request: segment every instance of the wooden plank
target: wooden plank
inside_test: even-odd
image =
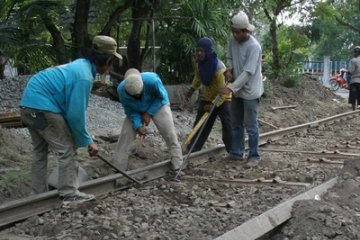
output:
[[[0,113],[0,123],[7,122],[21,121],[20,120],[20,113],[18,112],[8,112],[4,113]]]
[[[287,109],[292,109],[297,107],[297,105],[289,105],[287,106],[279,106],[271,107],[272,110],[276,110]]]
[[[295,202],[299,200],[303,200],[314,199],[316,195],[321,195],[326,192],[329,188],[333,187],[337,182],[337,177],[330,180],[297,196],[282,203],[269,210],[258,216],[227,232],[214,240],[254,240],[264,235],[265,234],[291,218],[291,213],[292,207]]]
[[[242,179],[236,178],[232,179],[216,178],[209,177],[193,176],[184,176],[180,179],[191,180],[196,180],[196,182],[201,181],[221,182],[230,184],[257,185],[278,185],[278,184],[291,186],[308,187],[312,185],[310,183],[300,182],[292,182],[284,181],[282,180],[278,177],[271,179],[265,179],[261,178],[255,179]]]
[[[267,148],[260,148],[260,151],[269,152],[275,152],[294,153],[305,154],[314,155],[325,156],[329,158],[346,158],[350,157],[351,158],[356,157],[360,157],[360,154],[347,152],[341,152],[336,150],[334,151],[324,151],[326,150],[320,151],[313,151],[295,150],[291,149]]]
[[[25,127],[21,121],[16,121],[12,122],[6,122],[0,123],[0,125],[4,128],[18,128]]]

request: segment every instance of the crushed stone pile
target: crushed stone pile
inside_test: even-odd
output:
[[[343,168],[338,178],[338,183],[323,196],[321,200],[305,200],[296,202],[293,207],[292,218],[280,231],[269,238],[272,240],[278,239],[307,240],[321,240],[325,239],[344,240],[351,240],[360,239],[360,163],[359,159],[346,160]]]

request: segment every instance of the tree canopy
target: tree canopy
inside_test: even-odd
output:
[[[117,0],[111,1],[85,0],[3,0],[0,7],[0,77],[2,77],[3,67],[8,59],[13,59],[20,73],[33,73],[47,67],[68,62],[84,55],[91,45],[91,40],[95,35],[102,34],[114,37],[120,46],[127,49],[120,73],[131,67],[147,69],[156,56],[158,63],[156,70],[169,83],[190,82],[192,77],[194,48],[198,39],[204,36],[208,36],[214,39],[218,56],[224,60],[228,38],[231,33],[229,27],[230,17],[240,10],[245,11],[256,28],[254,34],[260,41],[270,67],[269,73],[275,78],[284,78],[304,59],[322,59],[326,54],[334,59],[349,59],[351,49],[356,45],[360,45],[360,0],[246,0],[242,1],[228,0],[170,0]],[[160,47],[155,56],[152,48],[153,44]]]

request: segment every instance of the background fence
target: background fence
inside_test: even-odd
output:
[[[299,69],[298,70],[299,73],[306,73],[316,75],[323,75],[324,71],[324,62],[322,61],[310,61],[306,62],[303,62],[303,67]],[[333,75],[338,74],[340,69],[343,68],[348,69],[350,61],[339,60],[337,61],[330,61],[330,74]]]

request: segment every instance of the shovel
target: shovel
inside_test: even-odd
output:
[[[97,156],[98,158],[110,166],[118,172],[120,173],[127,178],[140,186],[141,185],[143,184],[137,180],[129,175],[125,172],[120,169],[109,161],[107,158],[102,155],[103,154],[98,153]]]

